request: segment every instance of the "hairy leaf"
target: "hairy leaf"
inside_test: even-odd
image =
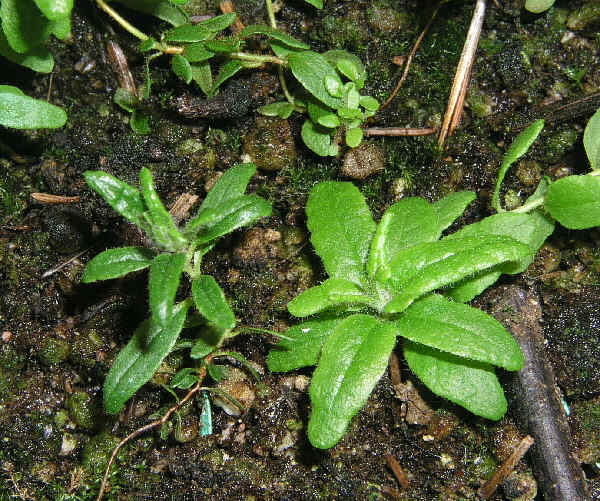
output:
[[[329,156],[331,153],[331,138],[330,129],[318,125],[307,119],[304,123],[301,130],[301,137],[308,148],[319,156]]]
[[[116,278],[138,270],[144,269],[150,265],[155,253],[148,249],[140,247],[121,247],[107,250],[99,254],[89,261],[81,277],[81,282],[85,283]]]
[[[214,36],[211,32],[198,25],[184,24],[185,25],[178,26],[166,32],[165,36],[165,40],[169,42],[187,42],[185,43],[202,42]]]
[[[212,52],[206,49],[203,43],[192,43],[186,45],[184,49],[183,55],[189,62],[194,63],[202,62],[212,58],[214,56],[214,52]]]
[[[210,32],[215,33],[222,31],[229,27],[235,21],[236,17],[236,13],[227,13],[225,14],[219,15],[203,21],[197,24],[197,26],[205,30]]]
[[[16,52],[22,54],[26,54],[41,45],[44,41],[52,32],[53,25],[51,21],[44,17],[33,1],[15,0],[3,0],[0,4],[0,16],[2,20],[2,29],[6,37],[11,48]]]
[[[207,61],[206,63],[195,65],[197,64],[191,64],[192,72],[192,77],[204,94],[208,96],[213,85],[212,74],[210,65]]]
[[[227,80],[235,75],[239,71],[244,67],[240,61],[234,60],[230,60],[222,66],[217,76],[209,93],[209,97],[210,96],[214,95],[220,86]]]
[[[225,330],[230,330],[234,328],[236,323],[235,317],[228,303],[222,290],[212,276],[206,275],[202,275],[192,281],[192,294],[197,310],[210,322],[214,324],[219,328]]]
[[[150,266],[149,281],[149,305],[153,320],[159,324],[166,325],[173,315],[172,311],[176,294],[185,262],[185,254],[182,253],[178,254],[158,254],[152,261]]]
[[[277,40],[286,45],[293,48],[304,49],[310,49],[309,45],[297,40],[283,32],[277,29],[272,28],[265,25],[248,25],[237,35],[241,38],[246,38],[257,34],[264,35],[272,39]]]
[[[572,175],[558,180],[549,186],[544,205],[552,217],[565,227],[571,229],[582,229],[600,226],[600,177],[588,175]]]
[[[464,191],[452,193],[432,204],[432,206],[437,216],[439,236],[447,228],[458,218],[462,215],[467,206],[476,198],[476,194],[471,191]]]
[[[114,0],[129,8],[158,18],[169,23],[174,26],[179,26],[188,23],[189,19],[187,15],[180,7],[173,5],[168,0]]]
[[[256,171],[256,166],[252,163],[242,163],[234,166],[223,173],[209,191],[199,209],[198,216],[203,210],[216,208],[225,202],[240,198],[245,192],[249,182]]]
[[[583,142],[592,170],[600,170],[600,108],[594,114],[587,123],[584,133]]]
[[[45,46],[41,45],[35,47],[23,54],[17,52],[11,48],[2,30],[0,30],[0,55],[12,62],[28,68],[39,73],[51,73],[54,67],[54,60],[52,55],[48,49]]]
[[[231,39],[208,40],[204,42],[205,47],[209,50],[216,53],[230,53],[238,51],[242,48],[243,42],[237,38],[229,38]]]
[[[294,298],[288,305],[288,311],[293,315],[297,317],[305,317],[317,313],[333,306],[348,304],[368,304],[372,299],[365,294],[364,291],[353,282],[347,280],[336,278],[331,278],[324,281],[321,285],[309,288]]]
[[[179,54],[175,54],[171,60],[171,67],[174,74],[184,81],[187,85],[191,82],[193,74],[192,73],[192,69],[189,61],[183,56]]]
[[[337,109],[342,103],[341,99],[333,97],[327,90],[324,83],[326,77],[340,80],[335,68],[327,61],[324,56],[312,51],[304,51],[289,54],[288,59],[292,72],[295,77],[310,94],[328,106]]]
[[[66,123],[67,117],[64,110],[56,106],[41,100],[35,99],[24,95],[21,91],[15,92],[16,87],[2,85],[0,88],[0,125],[11,128],[18,129],[28,129],[57,128],[61,127]]]

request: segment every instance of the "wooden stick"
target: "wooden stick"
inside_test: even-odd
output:
[[[431,135],[437,133],[439,129],[433,128],[403,128],[395,127],[383,128],[375,127],[373,128],[369,128],[363,129],[363,135],[366,136],[422,136]]]
[[[31,197],[36,201],[48,204],[62,204],[75,203],[80,200],[80,196],[64,196],[45,193],[33,192],[35,193],[31,193]]]
[[[406,489],[410,486],[410,481],[407,475],[401,466],[392,454],[386,454],[386,460],[389,467],[392,471],[400,486]]]

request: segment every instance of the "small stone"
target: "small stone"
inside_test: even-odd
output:
[[[530,473],[516,473],[514,472],[504,481],[503,486],[504,494],[507,499],[514,501],[531,501],[535,499],[537,495],[537,482]]]
[[[193,440],[197,437],[198,433],[198,422],[195,416],[188,415],[182,419],[181,425],[176,425],[175,428],[174,437],[178,442],[183,443],[189,442]]]
[[[252,405],[255,399],[255,392],[251,384],[247,381],[247,377],[245,373],[239,369],[233,368],[228,368],[226,378],[217,386],[220,390],[226,392],[242,404],[245,408],[244,412],[247,412]],[[213,401],[214,405],[221,407],[228,415],[236,417],[242,415],[242,410],[224,397],[216,396]]]
[[[44,215],[42,223],[43,230],[48,233],[50,245],[57,251],[63,254],[69,254],[77,252],[81,250],[87,246],[90,240],[90,234],[91,224],[83,218],[80,214],[73,210],[67,209],[63,209],[49,208]]]
[[[341,171],[342,175],[349,178],[361,180],[366,178],[371,175],[384,170],[385,162],[385,157],[381,148],[376,143],[364,143],[346,153]]]
[[[260,116],[256,119],[255,126],[249,134],[244,138],[243,149],[244,153],[247,154],[256,165],[258,169],[269,171],[277,171],[287,167],[295,165],[296,159],[296,153],[294,141],[289,123],[286,119]]]
[[[246,232],[239,245],[235,247],[233,253],[234,261],[244,266],[255,266],[264,264],[268,259],[279,256],[279,248],[277,244],[281,237],[280,233],[277,240],[273,241],[273,230],[258,228],[252,228]]]
[[[68,433],[64,433],[62,437],[61,450],[60,448],[59,455],[62,456],[66,456],[70,454],[74,451],[77,445],[77,441],[75,437]]]

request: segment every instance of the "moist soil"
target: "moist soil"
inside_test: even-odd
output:
[[[176,401],[165,388],[173,374],[190,362],[183,350],[169,355],[152,381],[139,390],[117,417],[102,410],[102,384],[113,360],[147,313],[145,272],[93,285],[79,281],[86,262],[105,248],[143,243],[142,236],[85,185],[83,171],[102,169],[134,185],[141,167],[152,170],[159,193],[169,208],[184,192],[203,197],[218,175],[238,162],[253,160],[259,168],[248,189],[273,202],[273,216],[224,239],[206,256],[204,270],[218,280],[242,325],[279,331],[294,323],[284,307],[293,296],[324,278],[324,271],[308,240],[304,209],[310,187],[322,180],[351,180],[361,189],[377,219],[388,206],[404,196],[421,196],[432,202],[456,190],[475,190],[477,198],[450,231],[491,214],[490,201],[502,154],[520,129],[539,116],[547,118],[546,128],[527,156],[507,176],[502,200],[509,208],[525,201],[541,178],[588,172],[582,141],[583,127],[600,102],[600,10],[596,2],[560,1],[540,16],[525,12],[522,0],[503,0],[500,9],[489,2],[462,123],[442,150],[434,137],[368,139],[361,155],[321,158],[311,153],[299,139],[303,118],[296,113],[286,120],[261,118],[256,108],[282,97],[276,70],[267,67],[238,73],[215,100],[205,101],[199,87],[183,83],[171,72],[166,58],[151,63],[152,92],[143,105],[150,118],[151,133],[139,136],[130,129],[129,115],[112,102],[120,81],[105,48],[110,40],[121,45],[137,85],[145,81],[144,60],[135,40],[88,1],[76,4],[71,39],[49,42],[57,63],[52,76],[38,75],[4,61],[3,83],[17,85],[27,94],[65,107],[69,118],[62,130],[0,132],[0,499],[69,500],[94,499],[110,452],[120,439],[164,413]],[[315,450],[306,439],[311,369],[278,375],[267,370],[265,360],[275,338],[256,333],[237,336],[226,347],[244,355],[262,376],[258,385],[231,359],[230,373],[247,402],[246,412],[234,417],[212,402],[213,434],[198,433],[204,399],[193,400],[164,428],[141,435],[122,449],[112,469],[106,500],[339,500],[388,499],[419,500],[478,499],[477,491],[526,434],[512,400],[507,415],[498,422],[484,420],[430,394],[400,362],[400,387],[386,371],[366,405],[352,421],[344,438],[332,450]],[[518,285],[539,297],[546,349],[568,416],[575,457],[582,464],[593,499],[600,499],[600,260],[598,231],[568,231],[558,226],[525,274],[504,277],[473,304],[489,312],[497,306],[499,287]],[[366,93],[384,101],[403,72],[391,59],[406,55],[431,16],[436,2],[385,0],[369,2],[328,1],[321,11],[299,0],[289,0],[277,12],[278,26],[318,51],[340,48],[357,54],[367,67]],[[475,2],[454,2],[443,5],[416,55],[406,83],[389,106],[371,122],[380,127],[439,127]],[[527,455],[490,499],[539,500],[532,456]],[[268,22],[262,0],[240,0],[235,6],[244,24]],[[116,5],[145,32],[157,34],[167,26]],[[192,15],[218,15],[216,0],[198,0],[188,6]],[[80,197],[76,202],[51,205],[32,199],[33,192]],[[400,485],[385,461],[391,453],[408,476],[408,486]],[[510,374],[499,374],[510,391]]]

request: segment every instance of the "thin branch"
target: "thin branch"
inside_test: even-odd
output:
[[[399,463],[396,459],[392,454],[386,454],[386,461],[389,467],[392,471],[394,475],[400,486],[406,489],[410,486],[410,481],[407,475]]]
[[[373,128],[369,128],[363,129],[363,135],[366,136],[423,136],[430,135],[434,134],[438,132],[438,128],[403,128],[395,127],[383,128],[375,127]]]

